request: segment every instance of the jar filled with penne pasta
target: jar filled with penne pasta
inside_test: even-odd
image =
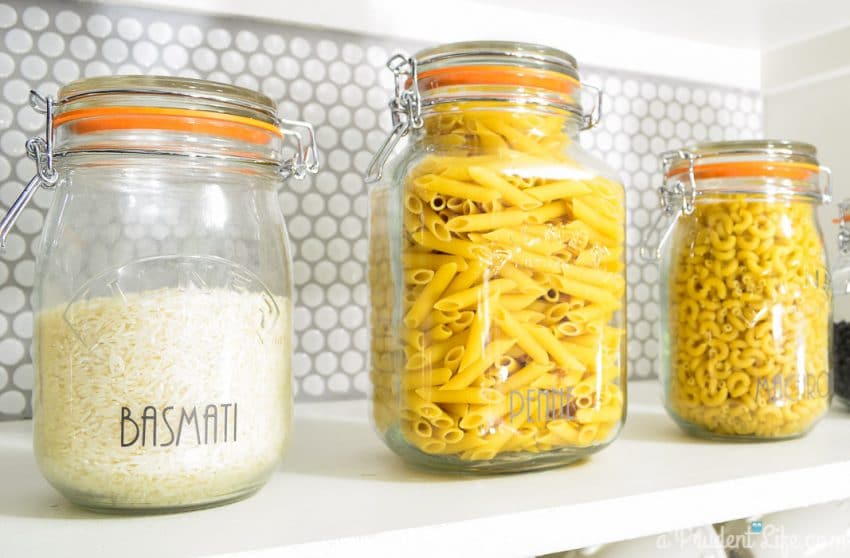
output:
[[[377,430],[388,446],[409,462],[433,469],[479,472],[508,472],[550,467],[574,461],[607,445],[617,436],[625,416],[624,267],[624,188],[607,168],[581,148],[577,135],[598,121],[600,92],[580,83],[575,59],[564,52],[536,45],[496,42],[472,42],[447,45],[423,51],[410,58],[396,54],[387,64],[396,76],[396,94],[391,103],[395,127],[370,166],[371,379],[374,386],[373,415]]]
[[[830,369],[831,287],[823,238],[815,210],[830,199],[829,171],[819,164],[814,146],[788,141],[760,140],[700,144],[663,155],[665,182],[659,193],[667,220],[656,255],[662,259],[662,372],[666,409],[686,432],[705,437],[747,441],[794,438],[806,434],[829,407],[832,390]]]

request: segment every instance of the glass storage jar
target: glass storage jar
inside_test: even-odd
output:
[[[57,102],[32,93],[32,106],[47,116],[45,137],[28,140],[27,151],[37,164],[37,173],[0,225],[3,238],[37,187],[55,189],[38,247],[34,291],[35,334],[34,447],[38,463],[47,480],[71,501],[88,508],[145,511],[162,511],[200,507],[238,499],[258,489],[271,475],[285,451],[291,419],[291,302],[290,251],[277,193],[287,175],[316,171],[316,148],[299,149],[293,158],[284,160],[284,142],[300,133],[284,129],[271,99],[247,89],[199,80],[165,77],[123,76],[85,79],[61,88]],[[313,133],[306,123],[288,122],[292,125]]]
[[[596,123],[601,95],[595,90],[593,111],[582,110],[581,95],[591,90],[580,84],[575,59],[563,52],[538,45],[497,42],[468,42],[427,49],[410,58],[397,55],[387,64],[396,75],[396,96],[391,103],[395,127],[370,168],[370,218],[371,366],[373,416],[378,432],[388,446],[406,460],[433,469],[479,472],[513,472],[561,465],[601,449],[616,437],[625,416],[624,267],[624,189],[608,168],[581,148],[578,132]]]
[[[818,205],[829,201],[829,181],[821,188],[821,176],[829,172],[819,164],[814,146],[788,141],[760,140],[698,144],[663,156],[665,182],[660,191],[662,206],[671,219],[661,238],[670,240],[663,252],[661,294],[661,372],[666,410],[685,431],[703,437],[741,440],[788,439],[805,434],[828,409],[831,395],[830,364],[831,291],[823,237],[815,214]]]
[[[833,290],[835,297],[833,309],[833,354],[834,388],[836,397],[846,406],[850,406],[850,199],[842,201],[839,205],[839,216],[837,220],[839,225],[838,242],[839,259],[834,267],[833,276]]]

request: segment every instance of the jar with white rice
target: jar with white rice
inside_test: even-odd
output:
[[[281,120],[271,99],[240,87],[183,78],[124,76],[81,80],[61,88],[56,101],[33,94],[33,106],[47,115],[45,137],[28,141],[28,150],[39,170],[0,226],[1,239],[37,188],[55,189],[37,254],[34,348],[37,381],[34,387],[34,442],[37,461],[47,480],[73,502],[92,509],[158,512],[202,507],[239,499],[256,491],[270,478],[284,453],[291,421],[291,288],[290,250],[277,194],[285,178],[318,171],[317,153],[310,124]],[[284,144],[297,146],[293,156],[286,158]]]

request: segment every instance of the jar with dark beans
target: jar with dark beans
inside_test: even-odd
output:
[[[839,253],[839,258],[832,272],[832,283],[834,296],[833,317],[834,322],[833,331],[833,359],[834,393],[841,402],[850,408],[850,199],[839,202],[839,217],[836,221],[839,225],[837,242]]]
[[[834,393],[844,404],[850,406],[850,321],[837,321],[834,323],[833,336],[834,364]]]

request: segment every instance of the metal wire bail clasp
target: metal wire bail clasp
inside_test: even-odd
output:
[[[45,114],[45,130],[44,137],[33,137],[28,139],[25,144],[27,156],[36,163],[36,173],[13,203],[4,217],[0,221],[0,251],[4,250],[7,237],[17,219],[28,204],[39,186],[48,189],[54,187],[58,179],[58,175],[53,165],[53,122],[54,102],[52,98],[43,96],[35,91],[30,91],[29,101],[32,108],[37,112]]]
[[[398,142],[413,129],[421,128],[423,124],[421,113],[421,101],[418,84],[418,72],[416,59],[402,54],[394,54],[387,63],[387,67],[394,73],[394,96],[389,105],[392,115],[393,129],[372,159],[367,169],[366,176],[366,183],[374,183],[382,178],[384,165]]]
[[[660,205],[665,219],[659,219],[656,226],[650,230],[640,248],[640,257],[645,261],[657,261],[661,259],[663,249],[677,223],[680,216],[692,214],[695,208],[696,196],[697,191],[694,166],[696,157],[693,153],[681,150],[664,153],[662,157],[662,175],[665,181],[658,190]],[[686,161],[688,166],[686,174],[687,183],[679,177],[669,182],[667,178],[674,163],[680,161]],[[658,237],[654,242],[653,237]]]
[[[586,84],[581,85],[582,90],[589,90],[589,92],[593,93],[594,99],[593,105],[590,111],[582,116],[582,130],[588,130],[597,126],[601,120],[602,116],[603,93],[602,89]]]
[[[820,176],[823,177],[821,189],[821,202],[824,204],[829,204],[832,202],[833,194],[832,172],[830,168],[820,164]]]
[[[311,123],[303,121],[289,120],[278,118],[279,126],[285,137],[291,137],[296,142],[296,152],[292,157],[283,162],[280,171],[284,178],[293,177],[297,179],[303,179],[307,173],[314,174],[318,173],[320,165],[319,153],[315,131]],[[306,131],[308,138],[308,146],[304,146],[301,130]]]
[[[834,293],[843,295],[850,294],[850,199],[846,199],[839,203],[839,217],[834,221],[839,224],[839,228],[837,241],[840,258],[832,274],[833,280],[833,287]]]

